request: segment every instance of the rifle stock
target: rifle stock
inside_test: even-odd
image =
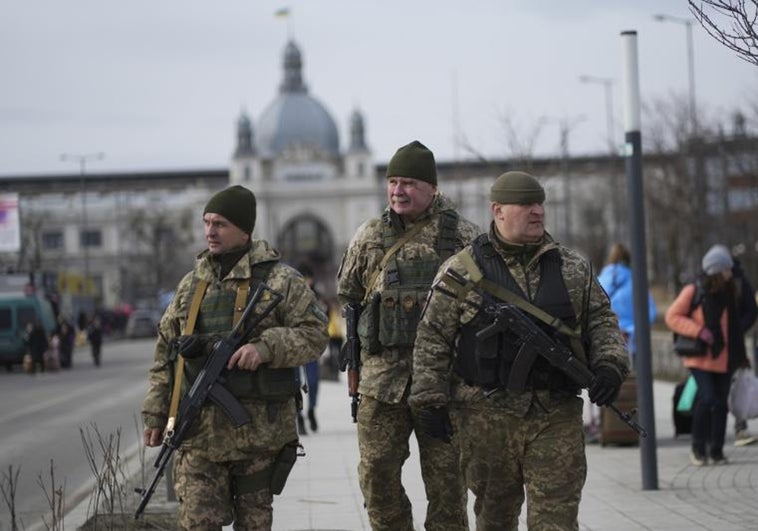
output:
[[[553,366],[565,373],[582,388],[589,388],[593,385],[595,376],[586,364],[576,358],[571,350],[561,343],[550,337],[515,305],[508,303],[500,303],[488,306],[485,311],[496,316],[494,323],[477,333],[477,340],[485,339],[494,334],[508,330],[518,336],[522,342],[522,347],[517,358],[521,356],[534,359],[537,355],[543,356]],[[610,409],[626,424],[643,438],[647,436],[646,430],[632,419],[632,415],[637,411],[627,412],[622,412],[613,403],[606,406]],[[517,374],[509,375],[508,389],[522,389],[527,374]],[[518,365],[518,358],[514,363],[514,367]]]
[[[169,419],[161,449],[154,463],[155,472],[147,488],[134,489],[141,497],[134,516],[136,520],[140,517],[152,496],[174,452],[178,449],[206,403],[210,400],[221,407],[233,423],[238,427],[250,421],[247,411],[219,381],[225,371],[228,361],[249,333],[261,323],[283,298],[281,294],[275,292],[262,282],[256,289],[239,320],[227,337],[217,342],[187,395],[183,397],[175,419]],[[272,295],[265,308],[247,323],[247,319],[266,291]]]

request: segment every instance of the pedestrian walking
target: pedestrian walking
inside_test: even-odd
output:
[[[307,410],[308,426],[312,432],[318,432],[318,424],[316,416],[316,409],[318,401],[318,397],[320,377],[320,359],[310,361],[301,367],[296,373],[296,377],[299,387],[305,391],[305,395],[308,406]],[[321,310],[326,312],[327,308],[320,294],[315,288],[315,277],[312,268],[306,264],[301,264],[298,268],[308,286],[312,291]],[[305,405],[298,409],[298,430],[299,434],[304,435],[308,434],[303,413]]]
[[[527,499],[527,525],[529,529],[578,529],[578,510],[587,470],[582,416],[583,404],[578,383],[536,351],[528,338],[503,319],[502,309],[515,307],[528,323],[571,350],[574,363],[583,363],[596,375],[588,396],[592,402],[602,406],[613,402],[629,369],[629,360],[615,315],[587,260],[575,251],[559,244],[545,230],[545,190],[535,177],[524,172],[512,171],[499,176],[490,190],[492,220],[491,229],[441,265],[416,336],[410,404],[424,412],[424,428],[430,436],[445,439],[456,433],[460,438],[462,466],[468,487],[474,494],[477,531],[517,530],[522,504]]]
[[[411,505],[401,482],[402,467],[409,454],[409,436],[415,432],[420,452],[421,470],[427,497],[426,530],[467,530],[466,493],[459,470],[457,438],[445,443],[422,432],[418,414],[407,402],[413,362],[413,345],[420,314],[435,274],[441,262],[459,250],[479,233],[479,228],[459,215],[452,202],[437,190],[437,174],[433,153],[417,140],[397,149],[388,166],[386,186],[388,205],[380,217],[368,220],[359,227],[344,255],[338,276],[338,293],[341,303],[364,306],[357,325],[361,344],[360,400],[357,417],[360,456],[359,479],[371,527],[375,531],[412,531],[413,527]]]
[[[89,341],[91,349],[91,353],[94,365],[97,367],[101,367],[101,358],[103,338],[103,330],[101,321],[99,317],[95,316],[90,324],[87,328],[87,340]]]
[[[45,362],[44,357],[49,345],[47,334],[39,318],[35,318],[33,321],[28,323],[26,327],[25,338],[27,347],[27,351],[30,357],[30,362],[26,367],[26,371],[31,374],[35,374],[38,369],[41,373],[45,371]]]
[[[148,446],[160,446],[169,420],[177,413],[170,405],[188,392],[212,351],[218,335],[227,335],[241,317],[250,295],[263,284],[283,298],[230,357],[224,385],[228,392],[249,414],[250,422],[236,427],[215,403],[204,403],[199,418],[175,455],[174,487],[179,499],[177,525],[180,529],[218,529],[233,522],[236,530],[270,530],[273,522],[273,495],[281,492],[297,453],[295,368],[319,357],[327,343],[326,316],[316,302],[314,293],[296,270],[280,262],[280,254],[265,241],[253,238],[256,210],[255,194],[241,186],[232,186],[213,195],[205,206],[203,220],[207,249],[200,254],[193,269],[180,282],[173,297],[160,322],[154,364],[149,373],[149,389],[143,403],[144,442]],[[274,296],[266,290],[260,303],[264,306]],[[186,351],[175,347],[180,344],[193,345]]]
[[[322,379],[334,381],[339,381],[339,366],[340,354],[345,338],[345,325],[338,302],[330,301],[328,312],[329,319],[328,328],[329,340],[327,355],[322,359],[321,374]]]
[[[692,438],[690,458],[693,465],[698,466],[723,464],[729,462],[723,451],[728,413],[727,401],[733,372],[747,362],[739,302],[741,298],[733,271],[734,262],[727,248],[722,245],[713,245],[702,258],[702,271],[696,281],[685,286],[666,312],[665,320],[668,327],[677,334],[686,337],[699,339],[703,345],[701,351],[682,357],[683,365],[689,369],[697,384],[698,394],[692,409]]]
[[[72,361],[74,345],[76,334],[72,324],[62,315],[60,315],[58,321],[57,333],[60,339],[59,354],[60,352],[60,366],[64,369],[72,368]]]
[[[746,275],[738,259],[732,256],[733,262],[732,272],[737,296],[737,312],[739,316],[739,328],[741,333],[739,341],[735,348],[740,352],[744,351],[745,355],[744,360],[738,368],[751,368],[750,358],[745,341],[745,335],[752,328],[758,317],[758,305],[756,301],[756,292]],[[735,436],[734,445],[739,447],[754,444],[758,439],[748,429],[747,419],[735,416],[734,431]]]

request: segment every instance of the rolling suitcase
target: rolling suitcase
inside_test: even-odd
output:
[[[603,407],[601,410],[601,420],[599,438],[602,447],[608,444],[629,445],[635,445],[639,443],[639,437],[637,433],[616,416],[616,414],[609,408]],[[617,399],[614,403],[621,411],[630,412],[637,409],[637,399],[636,376],[631,372],[622,385]]]

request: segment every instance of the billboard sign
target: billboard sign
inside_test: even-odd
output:
[[[19,197],[17,193],[4,193],[0,195],[0,252],[19,252],[21,247],[21,240],[19,216]]]

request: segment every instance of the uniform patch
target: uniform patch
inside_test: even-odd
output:
[[[319,305],[313,302],[310,306],[310,311],[321,321],[328,324],[328,317]]]

